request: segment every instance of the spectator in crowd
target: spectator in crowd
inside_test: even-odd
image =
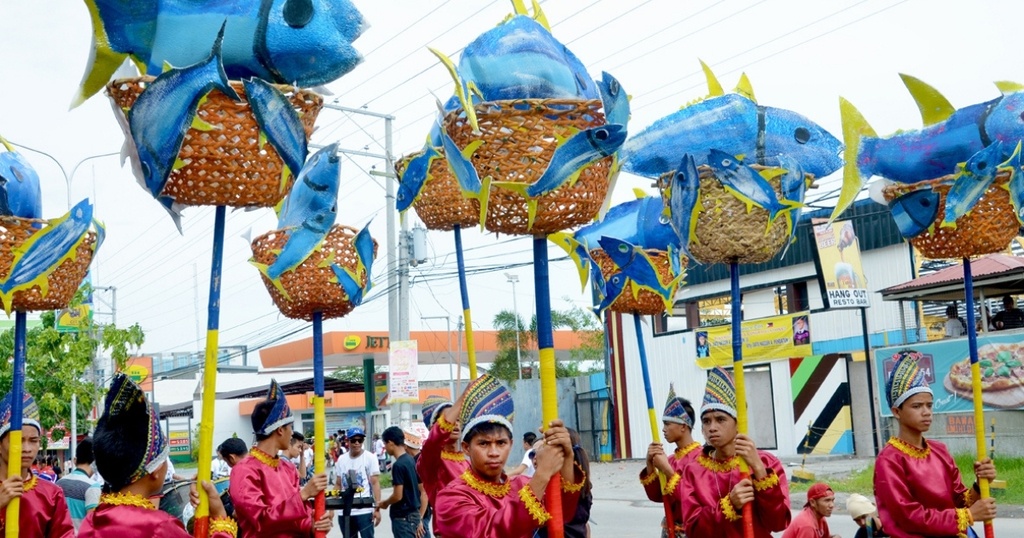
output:
[[[74,528],[77,532],[86,515],[86,494],[91,486],[97,483],[92,477],[92,465],[94,461],[92,439],[88,437],[78,443],[76,450],[75,468],[56,483],[63,489]]]
[[[889,538],[889,534],[885,533],[880,520],[878,516],[875,504],[865,496],[858,494],[851,494],[847,501],[847,510],[850,515],[857,524],[859,528],[854,538]]]
[[[380,435],[375,433],[373,436],[373,449],[379,463],[380,470],[382,471],[386,470],[385,463],[388,455],[385,449],[385,444]]]
[[[835,495],[833,491],[827,484],[818,482],[811,486],[807,493],[807,498],[803,510],[796,516],[783,534],[783,538],[817,538],[822,537],[839,538],[839,536],[830,533],[828,524],[826,520],[833,512],[835,501]]]
[[[532,477],[534,473],[534,469],[530,453],[537,438],[536,433],[529,431],[523,435],[523,444],[524,454],[522,462],[518,466],[507,473],[510,477],[522,474],[523,476]]]
[[[993,317],[993,325],[996,330],[1003,330],[1016,329],[1024,327],[1024,312],[1016,306],[1016,302],[1012,296],[1006,295],[1002,299],[1003,309]]]
[[[392,524],[392,532],[395,538],[420,538],[424,531],[420,517],[420,488],[413,457],[407,453],[405,446],[405,436],[400,427],[393,426],[386,429],[381,436],[387,452],[394,460],[392,467],[392,495],[379,503],[380,509],[389,509],[389,514]]]
[[[352,490],[352,506],[348,515],[348,527],[345,526],[345,513],[338,516],[338,522],[344,538],[373,538],[375,528],[381,521],[380,504],[379,464],[375,455],[364,449],[365,433],[362,428],[354,427],[349,429],[348,434],[351,450],[346,454],[340,456],[335,464],[334,471],[336,487],[345,496],[350,489]]]
[[[947,319],[945,323],[945,338],[956,338],[964,336],[966,332],[965,326],[959,318],[956,305],[949,305],[946,310]]]

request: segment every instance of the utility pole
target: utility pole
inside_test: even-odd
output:
[[[505,273],[508,282],[512,283],[515,321],[516,350],[517,360],[517,367],[518,379],[522,381],[521,351],[520,340],[520,331],[516,292],[516,284],[518,281],[518,276],[510,273]]]
[[[450,392],[452,401],[455,401],[456,397],[454,380],[453,365],[453,359],[451,351],[451,341],[450,320],[450,316],[421,316],[421,320],[442,319],[446,320],[446,330],[448,338],[447,352],[448,354],[449,378]]]

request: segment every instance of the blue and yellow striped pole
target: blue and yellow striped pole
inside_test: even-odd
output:
[[[969,353],[972,375],[973,400],[976,446],[978,460],[984,459],[987,455],[985,444],[985,426],[984,421],[980,366],[979,362],[976,325],[974,307],[973,277],[970,258],[966,257],[963,260],[963,267]],[[990,496],[990,485],[988,480],[979,477],[978,481],[981,498],[986,498]],[[991,521],[986,521],[984,525],[986,538],[994,538],[994,529]]]
[[[741,294],[738,262],[734,261],[730,263],[731,303],[731,325],[732,347],[734,363],[733,373],[736,391],[737,413],[737,425],[738,433],[746,435],[748,431],[746,396],[742,349],[742,321]],[[745,538],[754,538],[752,502],[748,502],[742,508],[742,513]],[[742,479],[750,478],[750,470],[744,459],[740,458],[740,469]]]
[[[13,374],[11,393],[11,424],[9,432],[8,474],[7,478],[22,476],[23,472],[21,464],[24,389],[26,357],[27,315],[24,311],[17,311],[15,319],[15,332]],[[17,538],[19,534],[19,521],[20,497],[15,497],[8,504],[6,508],[6,517],[5,538]]]
[[[633,317],[645,392],[647,407],[653,442],[661,444],[656,411],[654,404],[648,364],[640,316],[634,312]],[[665,497],[663,501],[666,521],[667,536],[674,538],[675,523],[669,499]],[[659,472],[659,481],[663,490],[667,479]]]
[[[325,450],[326,432],[324,400],[325,396],[323,352],[323,341],[322,312],[315,312],[312,319],[313,327],[313,353],[314,395],[313,399],[314,413],[314,473],[319,474],[325,472]],[[315,499],[315,520],[319,520],[325,512],[325,491],[320,491]],[[323,531],[317,531],[314,535],[318,538],[324,538],[327,533]]]
[[[468,362],[471,380],[478,378],[473,329],[465,270],[465,266],[461,235],[461,225],[455,224],[453,228],[455,243],[460,289],[463,312],[466,327],[465,332],[465,338]],[[452,398],[457,398],[453,393]],[[461,369],[461,358],[459,367]]]
[[[222,205],[216,207],[208,309],[207,339],[205,348],[202,409],[199,436],[199,459],[196,479],[198,484],[211,479],[213,451],[214,416],[219,340],[220,297],[226,208]],[[195,514],[194,537],[205,538],[209,535],[209,500],[203,487],[198,487],[199,501]]]
[[[533,239],[536,312],[537,320],[537,332],[543,425],[546,429],[550,422],[558,418],[557,393],[554,350],[551,314],[547,240],[545,236],[538,236]],[[563,538],[564,532],[561,496],[561,474],[555,474],[549,482],[545,495],[545,506],[552,516],[547,525],[549,538]]]

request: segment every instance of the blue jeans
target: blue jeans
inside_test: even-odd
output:
[[[420,523],[419,513],[415,511],[404,517],[399,518],[391,517],[394,538],[416,538],[416,531]]]
[[[338,524],[344,538],[354,538],[357,536],[361,538],[374,538],[373,512],[361,515],[352,515],[349,519],[349,529],[345,528],[343,515],[338,515]]]

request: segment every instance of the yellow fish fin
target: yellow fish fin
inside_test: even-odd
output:
[[[737,85],[733,91],[747,98],[756,103],[756,98],[750,81],[745,72],[740,74],[741,75]]]
[[[707,81],[709,91],[708,95],[712,97],[717,96],[721,96],[725,94],[723,87],[711,69],[703,60],[699,60]]]
[[[933,125],[945,121],[955,112],[955,107],[937,89],[915,77],[901,73],[900,77],[913,98],[919,109],[925,126]]]

